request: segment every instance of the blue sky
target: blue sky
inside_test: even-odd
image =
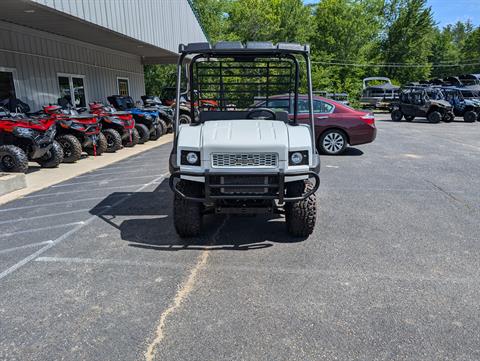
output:
[[[480,0],[428,0],[428,4],[432,7],[435,19],[441,27],[454,23],[459,20],[465,21],[470,19],[474,25],[480,25]],[[305,3],[314,3],[319,2],[319,0],[304,0]]]

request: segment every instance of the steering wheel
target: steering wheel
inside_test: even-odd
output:
[[[249,111],[246,116],[247,119],[261,119],[276,120],[276,113],[272,110],[268,108],[257,108]],[[268,117],[264,117],[260,115],[263,113],[268,113],[269,116]],[[257,113],[259,113],[260,114],[256,117],[252,116]]]

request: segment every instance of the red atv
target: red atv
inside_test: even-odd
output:
[[[26,173],[28,169],[28,161],[33,161],[46,168],[53,168],[58,166],[63,160],[64,155],[62,148],[59,143],[54,140],[56,133],[56,125],[54,120],[37,119],[28,117],[10,114],[6,109],[0,109],[0,168],[2,171]]]
[[[132,147],[139,143],[139,135],[138,131],[135,127],[135,121],[133,117],[129,112],[123,111],[117,111],[112,107],[99,103],[94,102],[89,104],[90,112],[100,118],[102,126],[102,132],[106,139],[107,143],[107,152],[115,152],[123,147],[121,146]]]
[[[57,127],[57,134],[56,139],[62,147],[64,152],[64,162],[69,163],[75,162],[81,158],[82,150],[91,155],[97,156],[105,152],[107,148],[107,141],[105,137],[101,132],[101,125],[97,115],[79,115],[77,111],[72,109],[64,109],[60,106],[56,105],[49,105],[42,108],[47,117],[56,121]]]

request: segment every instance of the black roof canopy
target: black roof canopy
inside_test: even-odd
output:
[[[289,54],[300,54],[305,55],[309,54],[310,49],[309,45],[303,45],[295,43],[280,43],[274,44],[270,42],[248,42],[244,43],[237,41],[232,42],[222,41],[212,46],[211,44],[206,42],[198,43],[180,44],[179,49],[179,53],[186,54],[202,54],[208,56],[248,55],[261,56],[261,55],[270,56]]]

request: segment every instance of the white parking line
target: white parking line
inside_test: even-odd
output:
[[[20,210],[35,208],[40,207],[50,207],[50,206],[63,204],[74,203],[101,199],[105,199],[105,196],[101,196],[99,197],[86,198],[75,200],[71,200],[55,202],[47,203],[42,203],[28,206],[24,206],[8,208],[0,209],[0,212],[4,212]],[[110,196],[113,197],[119,197],[123,195],[118,195],[116,196]]]
[[[0,274],[0,280],[36,258],[51,248],[55,245],[65,240],[71,235],[75,233],[85,226],[92,222],[105,212],[103,211],[96,214],[98,215],[93,215],[81,224],[79,224],[40,249],[31,255],[23,259]],[[152,184],[159,181],[161,179],[163,180],[169,174],[168,172],[155,179],[139,188],[134,192],[140,192]],[[124,196],[112,205],[111,208],[119,205],[128,199],[133,193]]]
[[[0,234],[0,238],[6,238],[15,235],[29,233],[47,230],[54,229],[62,228],[84,224],[83,220],[79,222],[75,222],[56,225],[53,225],[45,227],[36,228],[24,230],[8,233],[6,233]]]
[[[18,218],[10,220],[2,221],[1,220],[0,225],[3,224],[7,224],[25,221],[29,221],[33,220],[60,216],[65,215],[69,215],[77,213],[88,212],[92,209],[90,208],[83,208],[85,209],[81,209],[70,211],[57,213],[41,215],[39,216],[35,216],[23,218]],[[96,210],[104,208],[109,206],[103,206],[101,207],[96,207]]]
[[[146,183],[142,183],[138,184],[128,185],[123,186],[111,187],[91,188],[83,190],[70,191],[66,191],[51,193],[47,193],[34,195],[23,197],[23,199],[40,198],[40,197],[53,196],[68,194],[76,193],[91,192],[99,190],[103,190],[108,191],[114,189],[122,189],[132,187],[137,187],[145,184]]]
[[[155,175],[150,175],[134,177],[116,178],[115,178],[104,180],[98,181],[100,180],[82,182],[78,182],[65,184],[60,184],[51,186],[51,188],[55,188],[66,187],[76,185],[90,184],[95,183],[102,184],[106,184],[110,183],[114,181],[123,181],[132,179],[136,179],[149,178],[153,176],[158,176],[158,174],[153,174]]]
[[[7,249],[0,250],[0,254],[3,254],[13,252],[19,250],[36,247],[43,245],[52,243],[52,241],[50,240],[48,241],[38,242],[21,246],[11,248]]]
[[[40,257],[36,259],[35,258],[35,262],[45,262],[73,264],[84,264],[107,265],[136,266],[140,266],[145,267],[145,266],[152,267],[164,268],[183,269],[187,267],[187,265],[183,265],[176,262],[141,262],[125,260],[103,259],[86,258],[70,257]]]

